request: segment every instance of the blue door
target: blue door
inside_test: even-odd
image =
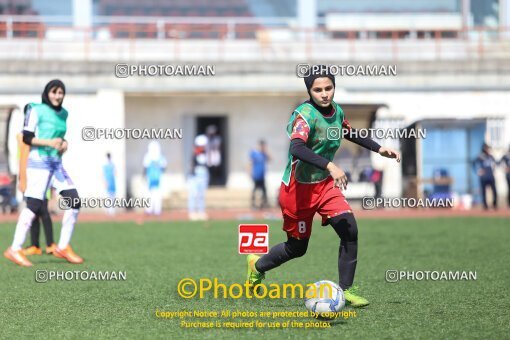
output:
[[[472,162],[478,153],[483,142],[486,125],[484,122],[477,123],[461,121],[446,121],[439,125],[437,122],[428,124],[426,122],[421,125],[427,130],[426,138],[421,140],[422,148],[422,176],[426,178],[431,178],[435,170],[440,169],[446,169],[450,177],[454,179],[452,190],[459,194],[464,194],[468,193],[474,195],[479,194],[478,181],[472,167]],[[426,185],[426,190],[432,191],[432,185]]]

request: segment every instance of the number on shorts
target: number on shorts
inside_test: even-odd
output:
[[[306,222],[304,221],[299,221],[298,224],[298,229],[299,233],[306,233]]]

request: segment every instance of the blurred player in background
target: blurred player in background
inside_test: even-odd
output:
[[[76,255],[69,244],[80,208],[80,199],[73,183],[62,165],[62,154],[67,150],[68,144],[64,138],[67,129],[66,122],[69,113],[62,106],[65,94],[65,87],[62,81],[56,79],[50,81],[43,91],[41,104],[30,103],[25,109],[25,120],[23,132],[23,142],[30,146],[30,150],[27,163],[26,174],[26,189],[24,193],[27,202],[26,207],[20,213],[17,224],[12,245],[3,253],[6,258],[21,266],[32,266],[32,263],[24,255],[21,248],[25,240],[26,234],[36,216],[40,214],[48,187],[51,181],[59,194],[71,205],[64,213],[59,243],[55,249],[53,254],[57,257],[66,259],[68,262],[78,264],[83,262],[82,258]]]
[[[14,181],[17,180],[15,176],[4,172],[0,172],[0,204],[2,211],[2,213],[6,213],[8,208],[11,213],[16,212],[18,208],[18,203],[16,198],[15,189],[13,186]]]
[[[150,195],[151,205],[146,209],[146,213],[150,215],[160,215],[162,210],[162,196],[160,184],[161,184],[161,178],[167,165],[167,162],[161,152],[161,147],[159,141],[150,141],[147,152],[144,157],[143,163],[145,171],[145,175],[147,182]]]
[[[251,200],[251,204],[252,208],[256,208],[256,193],[259,189],[262,194],[262,199],[259,207],[258,208],[262,209],[268,207],[267,194],[265,181],[266,167],[266,163],[270,161],[271,157],[267,151],[266,144],[264,140],[260,140],[258,149],[255,149],[250,152],[251,168],[251,176],[254,183],[254,187],[252,193]]]
[[[106,156],[107,160],[105,165],[103,165],[103,175],[105,183],[106,190],[109,198],[115,199],[116,195],[116,190],[115,171],[115,167],[111,159],[111,154],[107,152]],[[115,215],[115,209],[112,204],[112,206],[108,208],[108,215]]]
[[[504,165],[505,171],[507,185],[507,189],[508,191],[507,193],[508,197],[507,199],[508,207],[510,207],[510,146],[508,150],[508,151],[502,158],[499,163]]]
[[[194,149],[189,180],[188,203],[188,213],[189,219],[193,221],[200,220],[207,220],[208,217],[205,211],[205,196],[209,182],[209,170],[207,166],[207,153],[206,149],[208,144],[208,137],[204,135],[200,135],[195,138],[194,145]]]
[[[356,287],[352,287],[357,262],[358,240],[358,231],[356,219],[341,190],[347,188],[347,177],[343,170],[335,165],[332,161],[343,137],[380,155],[400,161],[400,154],[393,150],[382,147],[370,138],[361,138],[350,126],[340,106],[333,101],[335,86],[335,79],[324,66],[304,79],[310,99],[297,107],[292,114],[287,127],[287,132],[291,141],[287,166],[283,176],[279,199],[283,215],[283,229],[287,234],[287,241],[271,248],[268,254],[262,256],[248,255],[248,283],[254,287],[264,279],[264,273],[292,259],[302,256],[306,253],[312,230],[313,216],[318,212],[322,217],[322,226],[330,224],[340,239],[338,259],[339,285],[344,291],[346,301],[354,307],[361,307],[370,304],[367,300],[357,294]]]
[[[209,179],[211,185],[222,185],[224,181],[223,175],[221,171],[222,159],[221,149],[222,139],[218,133],[218,129],[216,125],[209,125],[206,129],[207,144],[206,149],[207,160],[207,164],[209,172]]]
[[[484,142],[481,152],[475,160],[473,164],[475,171],[479,178],[482,197],[482,201],[484,209],[488,211],[488,206],[487,202],[486,191],[487,187],[491,188],[493,201],[492,203],[494,209],[497,209],[497,192],[493,170],[497,164],[495,159],[492,155],[490,146]]]

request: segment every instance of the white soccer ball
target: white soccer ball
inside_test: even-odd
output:
[[[340,311],[345,305],[345,299],[343,291],[336,283],[326,280],[321,280],[309,286],[305,294],[305,305],[308,311],[319,314],[320,317],[325,318],[332,318],[337,317],[335,313]]]

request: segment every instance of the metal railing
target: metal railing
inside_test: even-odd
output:
[[[473,29],[445,30],[435,29],[415,31],[411,30],[375,30],[369,31],[360,29],[342,30],[328,30],[321,21],[318,29],[311,30],[295,28],[295,18],[238,18],[166,17],[95,17],[91,28],[73,27],[69,17],[7,16],[0,16],[0,44],[16,43],[33,51],[31,58],[44,58],[52,55],[46,52],[51,45],[66,44],[75,48],[74,59],[98,59],[94,51],[106,43],[127,46],[128,53],[123,53],[122,59],[133,59],[148,53],[139,50],[161,46],[168,58],[186,59],[197,45],[207,45],[217,59],[230,59],[237,54],[242,55],[249,50],[257,58],[295,59],[318,59],[336,55],[341,59],[366,59],[374,56],[390,60],[410,59],[426,60],[489,58],[508,58],[510,54],[510,29],[479,27]],[[0,58],[7,58],[13,51],[1,47]]]

